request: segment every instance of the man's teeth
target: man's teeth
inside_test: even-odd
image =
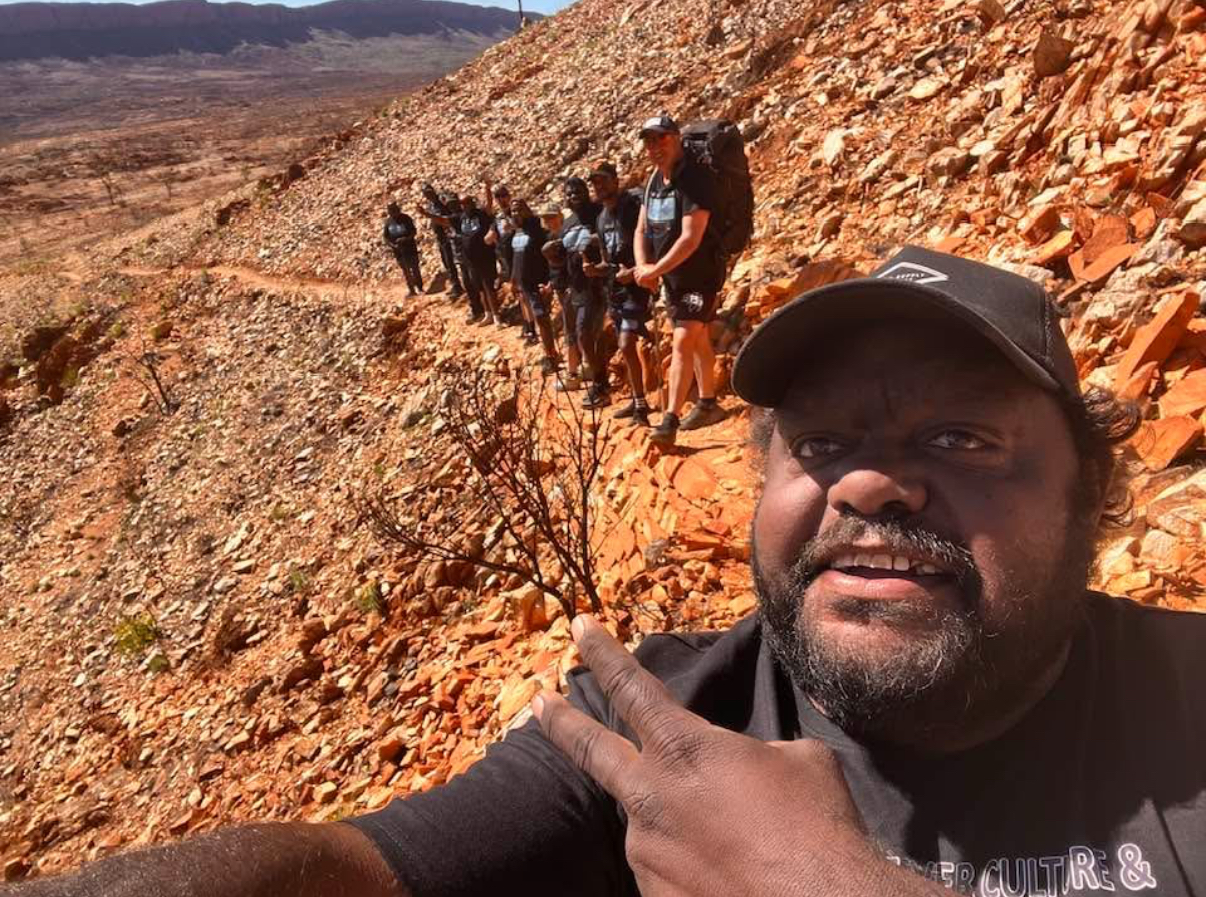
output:
[[[920,575],[938,575],[941,571],[931,564],[903,556],[861,553],[843,555],[836,558],[831,562],[830,567],[837,569],[866,568],[909,572]]]

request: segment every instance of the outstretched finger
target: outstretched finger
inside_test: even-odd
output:
[[[577,767],[592,778],[613,797],[618,800],[626,793],[625,784],[639,758],[639,753],[631,742],[586,715],[556,693],[545,692],[533,698],[532,709],[546,738],[566,754]]]
[[[682,707],[659,679],[643,668],[634,656],[628,651],[601,625],[588,615],[579,615],[571,628],[583,662],[594,673],[596,680],[618,714],[632,729],[643,746],[656,749],[675,739],[698,718]]]

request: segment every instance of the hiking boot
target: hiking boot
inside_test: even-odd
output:
[[[540,365],[542,375],[549,376],[557,373],[559,365],[556,358],[546,356],[541,359]]]
[[[650,435],[650,440],[655,443],[663,445],[675,445],[677,433],[680,427],[680,422],[678,416],[672,413],[665,413],[657,426]]]
[[[635,401],[631,401],[627,405],[615,412],[613,416],[616,419],[627,419],[635,416],[637,409]]]
[[[471,324],[476,324],[482,322],[482,316],[479,314],[470,312],[466,319],[466,323]]]
[[[649,416],[648,410],[644,408],[635,409],[631,417],[634,424],[641,427],[648,428],[652,426]]]
[[[578,374],[574,373],[570,373],[559,376],[555,385],[555,391],[560,392],[576,391],[581,388],[581,380]]]
[[[722,407],[715,403],[707,404],[697,403],[690,412],[682,420],[679,426],[683,430],[687,431],[702,428],[716,424],[725,419],[727,412]]]
[[[609,390],[604,386],[592,383],[588,389],[587,393],[582,402],[583,409],[595,409],[607,406],[611,400]]]

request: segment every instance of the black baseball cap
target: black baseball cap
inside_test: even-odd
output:
[[[650,133],[667,134],[676,134],[681,133],[678,124],[668,114],[663,114],[653,117],[645,121],[640,131],[640,136],[643,137]]]
[[[1073,398],[1081,395],[1076,366],[1059,324],[1059,314],[1047,293],[1032,280],[993,266],[918,247],[908,246],[869,276],[830,284],[803,293],[775,312],[754,331],[737,356],[732,376],[733,389],[749,403],[770,408],[780,404],[810,344],[855,321],[891,315],[958,319],[989,340],[1034,383],[1047,390]]]
[[[609,162],[603,162],[595,166],[588,175],[587,179],[592,180],[598,177],[603,177],[618,178],[618,172],[615,166]]]

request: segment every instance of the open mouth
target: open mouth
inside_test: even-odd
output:
[[[825,565],[825,569],[835,570],[847,575],[872,579],[877,578],[893,578],[938,577],[951,575],[949,571],[927,559],[883,553],[860,552],[841,554]]]

